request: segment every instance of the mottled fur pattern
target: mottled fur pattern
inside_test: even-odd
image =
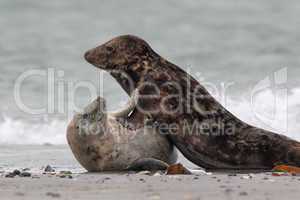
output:
[[[282,163],[300,166],[300,143],[284,136],[252,126],[240,120],[228,111],[210,95],[206,89],[197,81],[191,76],[177,66],[169,62],[160,56],[143,40],[135,36],[127,35],[115,38],[100,46],[86,52],[85,59],[90,63],[99,68],[109,72],[129,95],[136,88],[140,94],[149,95],[147,94],[159,95],[155,98],[149,99],[138,98],[138,106],[127,120],[136,128],[142,127],[145,115],[150,115],[157,124],[176,124],[178,127],[173,133],[167,132],[169,138],[189,160],[202,167],[217,169],[223,168],[236,169],[269,169],[278,163]],[[210,128],[190,129],[195,122],[206,125]],[[166,111],[171,110],[178,107],[181,109],[171,113]],[[167,83],[176,83],[179,88]],[[171,95],[178,96],[173,98],[165,98]],[[148,85],[150,83],[157,86],[157,88]],[[186,134],[186,129],[191,130]]]

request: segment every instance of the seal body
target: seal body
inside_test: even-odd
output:
[[[105,104],[105,100],[99,97],[85,108],[84,112],[80,114],[76,114],[70,123],[67,129],[67,140],[75,157],[84,168],[91,172],[104,171],[119,171],[133,169],[137,166],[147,169],[153,169],[151,165],[155,164],[154,170],[157,165],[172,164],[177,160],[177,154],[175,149],[165,136],[159,134],[152,129],[147,129],[147,127],[136,129],[129,129],[122,124],[113,116],[106,113]]]
[[[204,168],[219,169],[270,169],[275,165],[281,163],[300,166],[300,143],[287,137],[249,125],[236,117],[227,110],[211,96],[207,90],[196,80],[180,68],[161,57],[143,40],[135,36],[127,35],[115,38],[100,46],[90,50],[85,53],[85,58],[88,62],[101,69],[108,71],[115,78],[125,91],[129,94],[136,88],[141,96],[138,100],[138,105],[131,115],[126,120],[138,128],[142,126],[143,116],[150,115],[157,124],[157,129],[164,132],[182,153],[187,158],[194,163]],[[165,128],[160,128],[162,124]]]

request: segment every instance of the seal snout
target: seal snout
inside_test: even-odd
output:
[[[84,56],[85,60],[89,62],[90,63],[92,63],[93,59],[92,50],[87,50],[89,51],[85,52]]]

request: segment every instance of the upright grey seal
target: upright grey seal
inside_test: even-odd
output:
[[[169,164],[175,163],[177,159],[177,154],[175,149],[173,146],[165,136],[161,135],[151,128],[147,128],[147,124],[145,126],[138,129],[132,130],[120,123],[117,119],[121,119],[129,114],[135,105],[133,96],[127,107],[120,111],[112,113],[107,113],[105,99],[99,97],[87,106],[81,114],[76,114],[70,123],[67,129],[67,139],[73,153],[81,165],[90,172],[109,171],[136,170],[163,170],[167,168]],[[146,122],[151,124],[151,121]]]
[[[194,163],[205,168],[216,169],[270,169],[275,165],[281,163],[300,166],[300,143],[287,137],[265,130],[250,125],[240,120],[218,103],[200,83],[180,68],[166,60],[159,55],[143,40],[135,36],[127,35],[123,35],[115,38],[97,47],[90,50],[85,53],[85,58],[88,62],[101,69],[108,71],[115,78],[125,91],[129,94],[135,89],[146,98],[139,98],[138,105],[134,110],[132,115],[126,119],[137,127],[141,127],[144,114],[150,115],[159,127],[161,131],[166,133],[171,140],[184,155],[187,158]],[[160,125],[165,126],[162,129]]]

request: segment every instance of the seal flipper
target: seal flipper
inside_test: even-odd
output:
[[[160,160],[153,158],[142,158],[133,162],[127,169],[127,170],[134,171],[145,171],[143,170],[151,171],[166,170],[169,166],[168,164]]]

